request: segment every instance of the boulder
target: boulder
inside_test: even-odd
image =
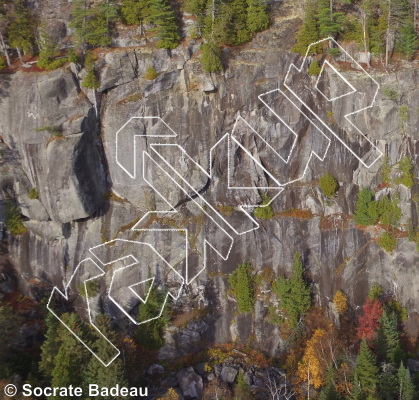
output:
[[[220,377],[222,381],[223,381],[227,383],[233,383],[235,380],[238,373],[237,369],[234,368],[230,366],[224,366],[221,371]]]
[[[194,368],[190,367],[182,370],[177,374],[178,383],[185,400],[200,399],[202,398],[203,390],[203,382],[201,377],[195,373]]]

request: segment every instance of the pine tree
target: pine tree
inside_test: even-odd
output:
[[[12,16],[12,20],[8,28],[8,35],[11,46],[17,49],[20,60],[22,61],[22,56],[21,51],[22,49],[25,53],[29,53],[33,50],[34,36],[33,25],[30,14],[24,3],[24,0],[15,0],[13,8],[14,10]]]
[[[59,339],[61,343],[58,351],[54,359],[54,367],[51,373],[51,387],[68,387],[70,384],[74,386],[81,386],[83,380],[84,370],[80,367],[86,364],[91,355],[68,329],[60,324],[59,335]],[[87,332],[84,329],[83,325],[76,314],[72,313],[62,317],[73,332],[79,335],[86,336]],[[71,400],[70,397],[57,396],[50,399],[57,400]]]
[[[114,0],[103,0],[99,3],[94,5],[88,0],[74,0],[72,12],[72,20],[70,23],[70,27],[74,28],[77,42],[81,47],[83,52],[85,51],[87,46],[100,47],[98,46],[104,47],[111,44],[112,27],[118,18],[117,6]]]
[[[231,292],[237,301],[237,308],[240,313],[244,313],[253,310],[255,302],[255,282],[253,274],[253,267],[249,262],[245,262],[245,263],[238,265],[237,269],[231,274],[229,278],[229,282],[231,287]]]
[[[405,55],[407,60],[410,60],[415,53],[418,47],[419,42],[413,23],[406,23],[400,30],[400,35],[397,42],[397,50],[404,55]]]
[[[61,342],[59,335],[59,332],[62,326],[56,317],[52,313],[48,312],[45,320],[46,324],[46,328],[45,339],[41,347],[41,359],[39,363],[39,368],[46,378],[50,379],[52,376],[52,372],[54,368],[55,357],[58,352]]]
[[[342,396],[340,394],[336,389],[334,381],[334,372],[333,367],[330,366],[328,370],[328,374],[326,384],[323,388],[318,398],[318,400],[342,400]]]
[[[363,392],[365,394],[368,396],[375,396],[377,389],[379,375],[378,374],[379,370],[376,364],[376,360],[373,354],[368,347],[365,339],[363,339],[361,343],[360,352],[357,358],[356,363],[355,371]]]
[[[165,298],[165,294],[154,287],[152,287],[146,303],[139,306],[138,319],[139,322],[148,321],[139,325],[136,332],[140,345],[151,350],[158,350],[165,344],[164,335],[164,328],[168,325],[169,319],[167,308],[167,303],[160,317],[158,317]]]
[[[397,373],[399,391],[398,396],[399,394],[398,400],[413,400],[417,398],[416,396],[415,389],[414,385],[411,379],[409,369],[404,367],[403,363],[401,363]]]
[[[7,17],[4,9],[0,7],[0,52],[5,56],[7,64],[7,67],[11,65],[8,46],[6,45],[5,32],[5,28],[3,28],[4,24],[7,20]]]
[[[386,371],[381,374],[379,378],[379,382],[378,387],[379,385],[378,394],[380,400],[393,400],[397,398],[397,379],[391,371]]]
[[[351,400],[364,400],[364,396],[362,390],[360,382],[357,375],[356,370],[354,375],[351,392],[349,398]]]
[[[221,58],[221,50],[219,45],[212,41],[208,41],[210,42],[203,44],[201,48],[202,52],[201,62],[202,64],[202,68],[207,72],[219,72],[223,70],[223,66]]]
[[[308,46],[318,41],[319,37],[318,27],[316,17],[317,9],[316,4],[316,0],[308,0],[306,6],[305,14],[305,18],[297,36],[297,41],[292,51],[305,55],[307,51]],[[309,54],[316,54],[322,50],[319,46],[312,46]]]
[[[377,222],[377,218],[372,217],[370,211],[370,204],[374,198],[374,193],[368,188],[362,188],[358,194],[358,198],[354,218],[356,223],[360,225],[365,225],[363,226],[371,225]]]
[[[5,306],[1,306],[0,309],[0,379],[5,378],[9,378],[8,369],[8,365],[10,357],[14,351],[15,346],[17,337],[17,333],[19,329],[19,325],[15,315],[13,314],[12,310]]]
[[[121,12],[124,22],[130,25],[139,25],[140,29],[140,35],[144,34],[144,30],[143,25],[148,22],[150,16],[151,8],[150,0],[122,0]]]
[[[269,16],[267,12],[267,8],[264,0],[247,0],[247,18],[246,23],[248,28],[252,33],[262,31],[268,28],[270,24]]]
[[[311,292],[309,286],[304,282],[303,273],[302,262],[300,253],[297,252],[294,256],[294,263],[291,278],[287,280],[285,277],[281,277],[273,284],[273,290],[278,296],[280,300],[280,307],[285,311],[289,318],[291,326],[295,327],[298,323],[301,317],[309,311],[311,304]]]
[[[149,21],[157,26],[152,30],[157,33],[158,40],[157,47],[161,48],[172,49],[176,48],[179,43],[181,37],[180,36],[177,16],[170,4],[169,0],[155,0],[151,3]]]
[[[397,365],[400,363],[402,354],[399,335],[397,328],[397,315],[393,312],[389,314],[386,310],[384,310],[380,319],[380,326],[378,330],[378,334],[377,341],[379,353],[383,360]]]
[[[345,17],[343,13],[335,13],[331,8],[330,4],[330,0],[319,0],[318,5],[318,21],[319,31],[320,37],[324,38],[329,37],[335,37],[337,33],[342,30],[342,25],[345,21]]]
[[[86,369],[84,376],[85,386],[86,388],[91,383],[95,383],[101,386],[109,388],[118,384],[121,386],[127,386],[127,382],[124,378],[124,370],[121,358],[119,358],[114,361],[106,368],[96,357],[91,357]],[[116,334],[110,327],[110,319],[103,314],[96,317],[95,324],[99,330],[110,342],[115,343],[116,341]],[[110,349],[109,345],[102,345],[104,339],[100,338],[92,344],[92,348],[99,357],[104,360],[108,360],[114,353],[109,353]],[[125,397],[105,397],[99,396],[95,398],[100,400],[121,399]]]
[[[227,43],[233,45],[239,45],[244,43],[250,40],[252,36],[252,32],[250,30],[247,25],[247,4],[246,0],[231,0],[230,4],[233,14],[232,31],[228,38]]]

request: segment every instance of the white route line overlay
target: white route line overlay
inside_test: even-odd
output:
[[[120,354],[120,350],[104,335],[102,333],[93,322],[90,306],[88,292],[86,285],[88,281],[94,280],[101,277],[105,275],[105,271],[101,268],[90,258],[86,258],[80,262],[73,273],[68,282],[64,287],[64,292],[63,292],[55,286],[52,291],[49,299],[47,305],[47,309],[69,330],[84,347],[92,353],[92,355],[106,367],[108,367]],[[85,343],[50,307],[50,304],[53,297],[56,292],[68,301],[68,292],[71,282],[81,265],[87,261],[92,262],[97,268],[100,272],[96,275],[85,280],[83,283],[86,297],[87,309],[90,323],[103,338],[115,349],[117,354],[109,361],[106,363],[96,354],[94,350]]]
[[[341,46],[339,44],[334,38],[329,37],[311,44],[308,48],[300,68],[296,68],[295,64],[291,64],[284,80],[284,86],[317,118],[319,122],[343,144],[368,170],[371,167],[384,155],[377,147],[348,117],[359,113],[368,109],[372,108],[376,100],[380,88],[380,84]],[[352,62],[356,64],[358,69],[359,69],[373,81],[376,86],[376,89],[371,103],[367,106],[347,114],[344,117],[356,130],[363,137],[368,141],[374,150],[378,152],[379,156],[375,158],[373,162],[368,165],[341,139],[339,135],[332,130],[322,119],[320,116],[313,112],[313,110],[288,86],[287,82],[292,68],[301,73],[309,56],[310,48],[325,41],[333,41],[346,56],[350,58]],[[332,67],[334,71],[343,80],[352,87],[353,87],[339,71],[331,66],[331,63],[326,63]],[[335,99],[328,100],[330,101],[334,101],[344,96],[340,96]],[[316,88],[327,100],[327,98],[321,91],[317,89],[317,83]],[[344,95],[345,96],[355,93],[351,92]],[[324,64],[322,70],[323,72]]]
[[[300,69],[291,63],[285,78],[284,85],[318,120],[328,130],[368,169],[384,154],[347,118],[350,116],[373,107],[380,87],[377,81],[332,38],[327,38],[311,44],[308,48]],[[292,68],[301,73],[306,62],[311,47],[325,41],[332,41],[378,86],[370,105],[361,109],[345,115],[347,120],[371,145],[380,155],[374,160],[372,164],[368,165],[332,130],[322,120],[286,83]],[[190,280],[188,274],[188,229],[183,230],[186,234],[186,278],[179,274],[155,249],[151,244],[143,242],[137,242],[150,246],[159,257],[178,275],[182,282],[177,296],[167,293],[159,316],[146,321],[135,321],[110,294],[116,272],[138,263],[137,259],[132,255],[128,255],[107,264],[111,264],[131,256],[136,262],[113,271],[111,284],[107,292],[108,296],[114,303],[133,323],[138,325],[160,317],[169,295],[174,299],[178,299],[185,283],[190,284],[206,268],[207,250],[207,244],[221,257],[226,261],[230,253],[235,239],[225,231],[206,211],[197,199],[201,200],[208,207],[237,235],[242,235],[259,228],[259,223],[244,208],[264,207],[269,206],[276,197],[284,190],[284,186],[303,178],[306,172],[313,154],[322,161],[325,160],[312,150],[306,164],[302,177],[282,185],[261,164],[237,139],[232,136],[237,124],[240,119],[246,123],[258,137],[284,161],[288,164],[295,145],[295,140],[287,159],[283,159],[258,132],[253,129],[240,115],[236,120],[232,133],[227,133],[210,149],[209,172],[206,171],[188,155],[191,161],[205,173],[208,177],[212,179],[212,156],[217,147],[226,139],[228,140],[228,188],[232,190],[256,190],[260,189],[279,191],[267,205],[242,204],[237,208],[242,211],[255,223],[255,227],[245,232],[237,232],[209,202],[188,183],[154,148],[160,144],[151,144],[150,147],[157,156],[186,184],[193,190],[195,199],[188,193],[172,178],[173,182],[218,226],[231,241],[227,254],[222,254],[204,238],[204,259],[203,268]],[[158,116],[131,117],[116,133],[115,152],[115,160],[118,166],[132,179],[136,179],[137,162],[136,157],[136,137],[143,136],[161,138],[177,137],[176,133]],[[232,187],[230,181],[231,141],[235,142],[279,187]],[[154,119],[158,119],[173,133],[169,135],[134,135],[133,158],[133,172],[129,171],[120,161],[120,156],[118,152],[118,142],[121,131],[134,119]],[[355,88],[326,60],[322,66],[321,72],[317,81],[315,87],[327,101],[333,101],[356,92]],[[93,322],[88,298],[86,295],[87,309],[90,323],[98,332],[116,351],[116,356],[107,363],[103,362],[90,347],[83,342],[50,307],[50,303],[55,292],[57,292],[68,301],[68,290],[72,280],[81,264],[88,260],[94,263],[101,273],[84,281],[84,287],[87,294],[86,282],[104,276],[105,272],[90,257],[79,263],[67,284],[62,292],[55,286],[52,291],[47,306],[49,310],[88,350],[107,368],[119,355],[120,351],[100,332]],[[326,95],[318,89],[317,85],[326,63],[353,91],[329,100]],[[164,196],[146,179],[144,165],[146,156],[165,174],[169,174],[159,166],[149,153],[143,151],[143,178],[151,187],[168,205],[171,209],[167,211],[148,211],[131,230],[155,232],[162,231],[180,231],[176,229],[142,229],[138,227],[145,218],[154,213],[157,214],[178,213]],[[261,97],[262,96],[278,90],[296,107],[295,103],[290,99],[278,88],[258,96],[260,101],[268,107],[281,122],[296,136],[295,131],[289,127],[281,117],[277,115]],[[154,277],[133,284],[128,287],[144,305],[148,301],[149,292],[144,299],[135,292],[132,287],[151,280],[154,284]],[[308,116],[302,113],[314,126],[318,129]],[[88,250],[93,254],[92,250],[100,246],[95,246]],[[330,142],[324,154],[328,153]],[[187,154],[182,146],[174,145],[179,147]]]

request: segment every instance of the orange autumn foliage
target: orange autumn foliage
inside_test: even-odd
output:
[[[333,304],[334,302],[337,311],[340,316],[344,315],[346,311],[348,306],[346,297],[341,290],[337,291],[333,299]]]
[[[319,356],[318,349],[321,343],[321,339],[326,335],[326,331],[322,329],[317,329],[314,333],[311,339],[307,341],[307,345],[302,359],[298,365],[297,376],[300,382],[307,382],[308,386],[312,386],[316,389],[320,388],[325,383],[326,375],[326,370],[323,368],[322,361]]]

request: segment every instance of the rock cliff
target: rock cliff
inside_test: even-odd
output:
[[[174,51],[154,50],[147,44],[99,52],[96,67],[100,72],[100,87],[95,93],[82,87],[80,83],[85,72],[73,64],[52,72],[18,72],[12,75],[0,74],[0,147],[0,221],[4,220],[5,197],[15,197],[24,216],[27,233],[20,236],[6,236],[9,257],[16,269],[21,289],[37,299],[49,292],[39,287],[58,285],[69,278],[79,262],[87,256],[90,248],[119,237],[132,238],[131,229],[147,211],[165,209],[163,202],[141,177],[133,181],[116,163],[115,134],[134,116],[158,116],[165,122],[153,128],[161,134],[170,127],[178,136],[160,142],[180,144],[193,160],[208,168],[211,148],[228,132],[232,132],[238,115],[273,143],[278,122],[259,99],[259,95],[281,87],[291,64],[301,65],[303,59],[289,51],[286,38],[294,29],[297,20],[291,7],[278,8],[275,23],[269,31],[260,34],[248,45],[230,51],[228,68],[223,74],[211,75],[202,72],[199,61],[199,44],[189,39]],[[397,296],[409,311],[408,330],[416,335],[419,329],[418,252],[405,233],[408,222],[418,226],[419,188],[417,180],[411,191],[399,184],[402,228],[396,252],[387,253],[377,243],[379,227],[360,229],[351,218],[359,188],[365,186],[387,190],[380,186],[382,158],[368,169],[337,138],[331,137],[329,150],[323,160],[313,157],[302,180],[288,186],[273,202],[274,218],[260,222],[260,228],[236,238],[230,255],[225,261],[214,253],[210,254],[206,270],[185,289],[173,307],[185,313],[195,308],[205,309],[204,320],[189,322],[186,327],[169,329],[161,358],[189,351],[193,343],[203,339],[209,342],[242,341],[254,340],[261,349],[275,355],[282,346],[277,327],[267,321],[268,308],[275,300],[264,282],[259,290],[254,314],[236,315],[234,299],[229,296],[228,276],[240,262],[250,261],[259,273],[270,268],[276,276],[289,273],[294,252],[300,251],[308,274],[313,282],[317,302],[327,309],[334,292],[343,288],[354,307],[362,304],[372,283],[378,283]],[[413,160],[417,177],[419,156],[419,65],[407,64],[398,71],[389,73],[377,69],[368,71],[381,86],[373,107],[360,115],[356,122],[381,151],[387,155],[389,164],[396,165],[404,154]],[[207,233],[201,215],[187,196],[162,177],[165,194],[181,213],[165,224],[190,230],[195,244],[197,264],[202,263],[202,246]],[[240,195],[227,193],[221,183],[228,173],[224,157],[214,158],[215,177],[209,180],[185,166],[184,176],[217,207],[234,205]],[[331,107],[323,97],[309,98],[323,118],[348,133],[347,139],[355,151],[361,151],[366,143],[341,123],[342,117],[359,105],[345,98]],[[269,185],[273,182],[237,150],[232,171],[245,180]],[[180,236],[161,233],[153,238],[162,253],[182,270],[185,261],[178,253]],[[319,191],[318,178],[325,172],[333,173],[340,185],[336,198],[330,201]],[[364,95],[369,96],[363,72],[346,63],[344,73],[364,88]],[[258,142],[249,143],[253,156],[267,162],[273,162]],[[287,122],[308,131],[307,122],[297,113],[288,113]],[[300,89],[315,84],[315,78],[305,75],[292,82]],[[137,155],[152,149],[146,136],[136,141]],[[103,290],[101,307],[118,318],[123,316],[109,304]],[[153,66],[159,76],[151,82],[143,77],[148,66]],[[330,93],[339,92],[339,83],[327,72]],[[400,121],[399,110],[403,104],[410,109],[409,121]],[[398,92],[397,99],[389,100],[382,88],[392,88]],[[238,226],[244,223],[239,213],[233,213],[230,220]],[[276,143],[278,151],[288,152],[292,143]],[[42,127],[59,127],[61,134],[56,137]],[[31,199],[27,193],[35,187],[40,197]],[[289,210],[307,210],[303,219]],[[225,239],[220,232],[213,237],[220,243]],[[134,126],[135,129],[154,129],[150,127]],[[177,156],[168,154],[174,164]]]

